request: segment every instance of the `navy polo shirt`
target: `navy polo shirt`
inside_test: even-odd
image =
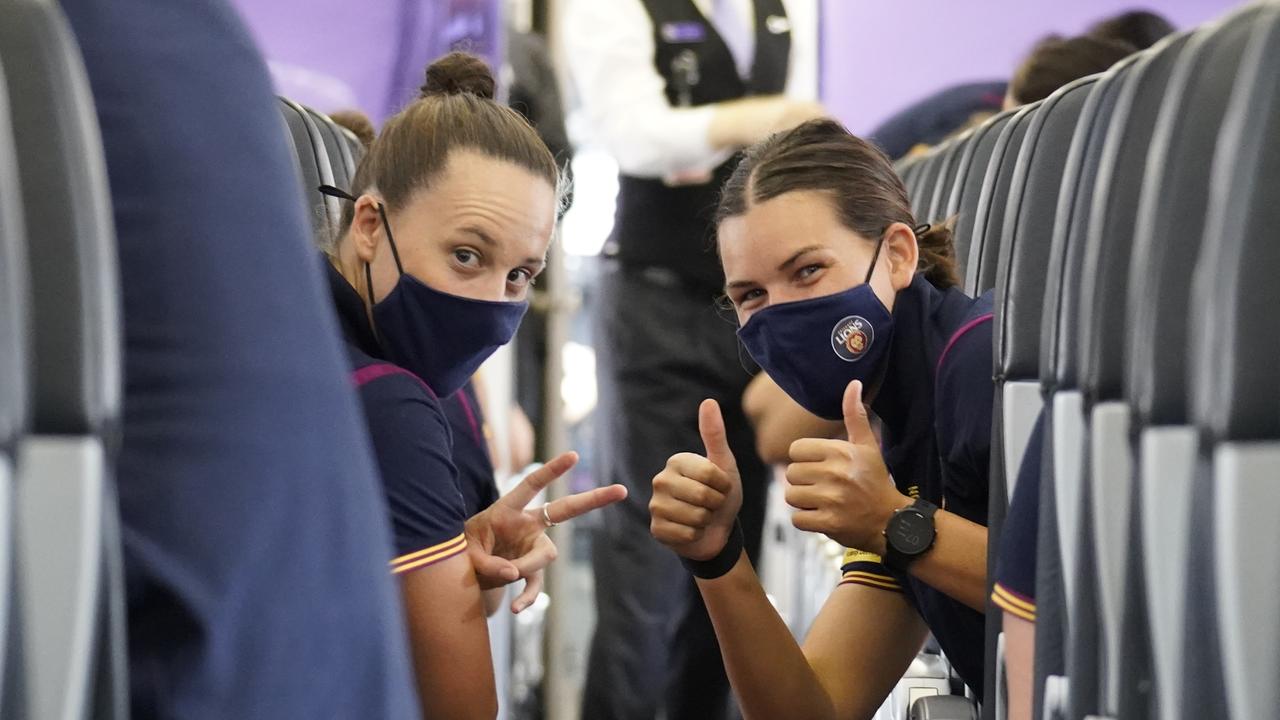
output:
[[[895,298],[893,341],[884,379],[871,407],[882,420],[884,459],[900,493],[923,499],[975,523],[986,525],[993,388],[992,371],[992,292],[973,299],[956,289],[939,291],[920,275]],[[842,581],[902,593],[920,614],[966,684],[980,696],[983,688],[984,615],[906,573],[887,569],[876,555],[849,549],[844,557]]]
[[[426,567],[458,555],[466,550],[464,527],[468,515],[452,457],[452,436],[442,403],[426,383],[411,372],[384,360],[364,305],[356,291],[330,263],[325,262],[331,293],[348,347],[353,381],[358,389],[369,434],[379,469],[392,527],[395,553],[390,566],[395,574]]]
[[[1036,621],[1035,588],[1040,481],[1045,415],[1043,409],[1034,426],[1019,469],[1013,497],[1001,535],[992,601],[1007,612],[1032,622]]]
[[[473,515],[493,504],[499,497],[494,470],[487,442],[488,428],[473,384],[469,382],[442,402],[453,437],[452,458],[457,470],[459,484],[468,516]]]

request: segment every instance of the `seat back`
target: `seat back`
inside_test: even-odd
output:
[[[1145,634],[1131,635],[1128,645],[1122,645],[1130,553],[1134,548],[1130,538],[1133,483],[1128,406],[1121,398],[1123,379],[1127,284],[1138,198],[1144,183],[1146,159],[1154,124],[1176,60],[1189,35],[1172,36],[1139,56],[1125,76],[1104,138],[1086,237],[1081,292],[1083,317],[1089,318],[1077,343],[1090,446],[1086,471],[1093,519],[1093,562],[1088,565],[1096,575],[1102,645],[1073,651],[1095,655],[1101,650],[1101,707],[1106,713],[1119,714],[1121,690],[1128,688],[1129,718],[1147,705],[1139,686],[1144,684],[1148,663],[1143,649]]]
[[[914,179],[914,183],[909,189],[909,198],[911,202],[913,214],[920,223],[929,221],[927,216],[932,199],[932,193],[943,171],[946,155],[946,146],[939,146],[929,150],[921,161],[921,168]]]
[[[973,232],[979,201],[982,196],[983,180],[993,152],[1004,127],[1014,115],[1014,110],[993,117],[975,129],[967,148],[960,161],[963,168],[959,171],[949,204],[948,216],[956,215],[954,238],[958,274],[962,279],[966,277]]]
[[[1280,286],[1273,275],[1280,264],[1280,246],[1275,239],[1280,222],[1280,143],[1280,6],[1268,3],[1256,15],[1224,121],[1213,166],[1206,235],[1216,242],[1203,245],[1196,281],[1203,300],[1192,307],[1190,330],[1214,346],[1193,348],[1193,416],[1211,454],[1214,499],[1211,516],[1216,582],[1199,587],[1216,589],[1216,625],[1230,718],[1274,716],[1280,701],[1280,599],[1275,592],[1280,583],[1280,527],[1272,511],[1280,497],[1280,375],[1275,362],[1280,353]]]
[[[1039,327],[1045,274],[1055,210],[1067,151],[1082,108],[1096,79],[1087,78],[1068,85],[1044,101],[1029,121],[1011,181],[996,279],[995,316],[994,390],[988,521],[988,536],[998,539],[1012,494],[1015,476],[1041,405],[1039,386]],[[1001,669],[996,648],[1001,625],[1002,612],[992,605],[987,612],[987,692],[994,698],[994,682]],[[999,542],[988,544],[988,577],[993,579]]]
[[[58,5],[37,0],[0,1],[0,56],[11,96],[23,99],[10,107],[17,157],[31,273],[33,368],[31,435],[22,441],[22,465],[16,488],[19,602],[23,613],[26,706],[31,717],[70,718],[93,714],[99,717],[120,717],[127,711],[123,654],[123,617],[111,613],[124,595],[118,559],[118,537],[107,537],[115,527],[114,489],[109,468],[116,437],[122,385],[117,259],[105,167],[93,103],[80,54]]]
[[[1006,206],[1020,148],[1031,120],[1041,103],[1037,102],[1023,107],[1016,112],[1001,131],[994,146],[983,179],[975,214],[965,278],[965,289],[972,295],[980,294],[994,286],[995,272]]]
[[[0,61],[0,717],[19,717],[22,712],[21,634],[20,615],[15,607],[17,589],[14,580],[14,483],[17,448],[27,430],[29,419],[29,379],[31,368],[29,360],[30,318],[29,273],[15,145],[9,118],[9,97]]]
[[[1041,480],[1041,529],[1037,549],[1037,611],[1036,684],[1037,712],[1043,706],[1066,702],[1065,692],[1048,692],[1050,676],[1064,676],[1067,671],[1066,645],[1070,631],[1089,631],[1090,623],[1072,623],[1071,609],[1079,527],[1079,476],[1082,426],[1080,396],[1076,389],[1075,355],[1072,342],[1063,334],[1076,323],[1079,283],[1083,252],[1083,230],[1104,133],[1112,110],[1119,80],[1130,61],[1126,60],[1098,78],[1084,102],[1066,154],[1052,227],[1040,329],[1040,384],[1047,406]],[[1054,451],[1057,446],[1073,448],[1061,457]]]
[[[946,207],[950,200],[951,193],[959,167],[959,159],[964,153],[972,134],[970,130],[948,141],[942,151],[942,166],[934,186],[929,191],[929,205],[923,217],[918,217],[917,221],[933,223],[947,221]]]
[[[1168,347],[1189,347],[1193,337],[1188,332],[1192,276],[1203,237],[1210,178],[1205,169],[1213,166],[1218,133],[1256,9],[1251,7],[1217,24],[1200,29],[1189,38],[1175,65],[1153,130],[1138,207],[1129,276],[1125,394],[1132,408],[1132,420],[1138,443],[1136,458],[1139,496],[1161,499],[1136,508],[1143,548],[1160,548],[1160,552],[1142,552],[1142,574],[1146,588],[1185,588],[1190,581],[1191,491],[1196,452],[1195,434],[1188,426],[1187,352],[1167,352]],[[1148,592],[1143,620],[1150,634],[1155,702],[1161,718],[1186,718],[1181,697],[1185,664],[1198,662],[1203,652],[1189,657],[1183,651],[1186,630],[1183,620],[1185,608],[1183,592]]]
[[[316,126],[328,157],[335,185],[343,189],[349,189],[356,168],[349,144],[343,134],[343,130],[328,116],[312,109],[303,107]]]
[[[287,123],[302,174],[304,195],[315,236],[321,246],[329,243],[335,234],[341,215],[341,207],[336,199],[319,193],[316,188],[323,184],[333,185],[335,180],[334,171],[321,129],[306,109],[292,100],[280,98],[281,111]]]

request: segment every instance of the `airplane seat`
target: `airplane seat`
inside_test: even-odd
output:
[[[31,426],[17,448],[20,464],[14,488],[17,601],[22,611],[23,699],[26,715],[37,718],[128,717],[124,648],[123,585],[112,462],[118,445],[122,387],[119,283],[111,209],[100,134],[83,62],[62,12],[56,4],[42,0],[3,0],[0,4],[0,57],[11,98],[22,98],[9,106],[22,199],[31,295]]]
[[[343,131],[329,116],[304,106],[305,111],[318,128],[330,164],[335,186],[349,190],[356,168],[347,139],[342,135]]]
[[[30,320],[29,271],[16,154],[9,114],[9,100],[2,64],[0,61],[0,717],[24,717],[23,698],[21,612],[15,605],[17,594],[14,569],[16,550],[14,540],[14,486],[18,447],[28,428],[30,416]]]
[[[949,219],[945,211],[958,170],[958,160],[965,150],[972,135],[972,129],[946,142],[942,149],[940,161],[941,167],[934,185],[926,190],[928,201],[927,208],[923,215],[917,217],[918,222],[939,223]]]
[[[1093,555],[1077,567],[1094,575],[1100,643],[1072,649],[1077,656],[1100,657],[1097,708],[1110,716],[1140,718],[1146,705],[1144,686],[1147,673],[1142,634],[1133,635],[1123,623],[1131,546],[1129,517],[1132,483],[1129,406],[1123,396],[1127,285],[1137,203],[1144,182],[1146,158],[1152,135],[1151,131],[1173,67],[1189,36],[1184,33],[1172,36],[1137,56],[1124,77],[1105,131],[1086,232],[1081,284],[1081,316],[1089,318],[1077,340],[1087,436],[1089,465],[1084,468],[1084,481],[1090,484],[1090,506],[1081,510],[1091,516]],[[1126,708],[1120,709],[1120,695],[1125,694]]]
[[[337,126],[341,139],[346,143],[348,153],[351,158],[351,166],[353,176],[355,171],[358,167],[366,152],[365,147],[357,136],[350,130],[344,127]]]
[[[942,173],[946,155],[947,145],[933,147],[925,154],[921,161],[921,167],[914,179],[914,184],[908,187],[908,195],[912,208],[912,213],[919,222],[931,222],[932,218],[927,217],[933,191]]]
[[[103,140],[114,208],[93,226],[116,229],[124,311],[126,396],[117,472],[128,578],[130,705],[138,716],[194,718],[370,717],[403,719],[419,716],[396,589],[386,564],[392,553],[385,505],[308,224],[266,66],[231,5],[207,0],[62,0],[86,61]],[[76,176],[85,176],[83,159],[101,156],[77,153]],[[42,124],[66,114],[41,112]]]
[[[964,285],[966,292],[976,296],[994,287],[996,263],[998,256],[998,243],[1017,157],[1031,119],[1040,105],[1041,101],[1023,107],[1016,111],[1000,131],[984,174],[974,215]]]
[[[1141,552],[1141,571],[1146,588],[1144,620],[1151,643],[1153,692],[1151,716],[1163,720],[1190,720],[1215,712],[1215,708],[1197,706],[1199,699],[1184,700],[1183,691],[1219,674],[1214,655],[1187,627],[1186,588],[1203,584],[1203,574],[1191,574],[1192,495],[1197,459],[1197,435],[1189,420],[1188,352],[1169,352],[1169,347],[1187,348],[1202,341],[1200,333],[1189,333],[1187,319],[1191,311],[1192,275],[1202,243],[1210,179],[1219,129],[1248,34],[1259,8],[1252,6],[1192,34],[1177,59],[1153,130],[1138,207],[1129,279],[1126,396],[1131,403],[1138,497],[1160,499],[1141,503],[1132,512],[1145,548],[1160,548],[1159,552]]]
[[[966,277],[977,208],[982,192],[983,178],[1002,130],[1016,112],[1007,111],[988,120],[975,129],[965,153],[959,160],[963,168],[959,173],[950,199],[948,216],[956,215],[956,223],[953,234],[958,272],[962,279]]]
[[[994,389],[988,524],[988,578],[993,581],[1000,534],[1021,459],[1041,407],[1039,379],[1040,331],[1047,262],[1064,166],[1073,133],[1096,76],[1072,82],[1044,100],[1029,121],[1011,179],[999,247],[999,263],[995,274]],[[987,697],[996,697],[996,704],[989,703],[988,717],[1001,717],[1000,699],[995,690],[996,677],[1003,667],[997,648],[1002,616],[996,605],[988,607],[987,630]]]
[[[280,111],[285,118],[302,175],[303,192],[309,217],[317,243],[325,247],[334,239],[341,216],[341,207],[337,199],[317,192],[320,185],[334,185],[335,173],[322,131],[307,109],[292,100],[281,97],[279,101]]]
[[[1203,245],[1195,282],[1201,301],[1192,305],[1189,335],[1198,344],[1192,347],[1192,411],[1210,472],[1211,505],[1193,508],[1198,528],[1211,527],[1202,544],[1211,545],[1216,583],[1200,583],[1203,606],[1216,609],[1216,627],[1227,700],[1226,716],[1237,718],[1275,717],[1280,711],[1280,605],[1276,590],[1280,585],[1280,525],[1273,516],[1280,496],[1280,378],[1275,365],[1280,353],[1280,287],[1273,276],[1280,261],[1275,229],[1280,223],[1280,144],[1280,72],[1280,5],[1265,4],[1254,20],[1220,133],[1212,171],[1205,236],[1215,241]]]
[[[1097,78],[1083,105],[1066,154],[1053,222],[1044,291],[1040,339],[1040,385],[1046,408],[1041,479],[1040,527],[1038,531],[1036,597],[1037,601],[1035,713],[1044,720],[1065,716],[1070,705],[1067,646],[1073,633],[1095,632],[1093,620],[1074,616],[1075,573],[1079,527],[1079,476],[1082,429],[1077,359],[1074,347],[1077,332],[1084,231],[1106,124],[1114,107],[1117,83],[1132,60],[1125,60]],[[1071,449],[1060,457],[1056,447]]]
[[[901,158],[894,162],[894,168],[896,172],[909,192],[914,185],[917,174],[921,167],[920,163],[922,158],[918,155]]]

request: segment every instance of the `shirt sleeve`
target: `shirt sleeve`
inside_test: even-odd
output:
[[[681,108],[671,106],[665,94],[666,82],[654,65],[653,23],[639,0],[570,0],[564,22],[565,49],[579,100],[592,131],[614,158],[623,173],[639,177],[658,178],[713,169],[730,155],[712,148],[707,135],[714,110],[709,106]]]
[[[882,563],[880,556],[872,553],[854,549],[846,549],[842,562],[842,575],[839,585],[855,584],[902,593],[902,587],[898,580],[893,577]]]
[[[429,566],[460,554],[467,548],[464,527],[467,515],[451,456],[451,436],[442,408],[412,377],[397,374],[375,379],[360,388],[373,448],[377,458],[393,531],[396,556],[391,562],[392,572],[396,574]]]
[[[1013,499],[1006,518],[1000,540],[992,601],[1007,612],[1032,622],[1036,620],[1035,586],[1041,465],[1043,450],[1044,414],[1043,409],[1033,429],[1017,475]]]

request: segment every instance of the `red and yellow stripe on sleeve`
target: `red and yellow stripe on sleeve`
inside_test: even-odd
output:
[[[455,538],[427,548],[395,558],[390,563],[393,574],[397,574],[431,565],[453,557],[465,551],[467,547],[466,534],[460,534]]]
[[[992,601],[999,607],[1015,616],[1031,622],[1036,622],[1036,606],[1034,602],[996,583],[992,595]]]

